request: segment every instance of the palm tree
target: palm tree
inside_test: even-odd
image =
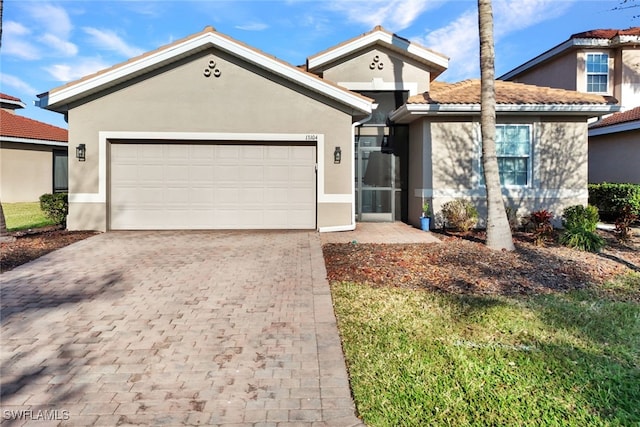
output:
[[[487,239],[486,244],[490,249],[511,251],[515,250],[511,231],[507,217],[502,196],[495,142],[496,128],[495,68],[494,63],[495,55],[494,51],[493,20],[491,0],[478,0],[478,9],[480,48],[481,91],[481,124],[482,146],[482,159],[487,198]]]

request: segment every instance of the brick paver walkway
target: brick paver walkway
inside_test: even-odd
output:
[[[112,232],[92,237],[0,275],[2,289],[1,352],[1,393],[2,425],[159,425],[352,426],[361,424],[356,418],[331,302],[318,234],[311,232]]]

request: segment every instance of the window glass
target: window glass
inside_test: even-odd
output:
[[[68,154],[63,151],[53,151],[53,192],[64,192],[68,191]]]
[[[502,186],[527,186],[529,183],[529,173],[531,153],[531,125],[496,125],[496,152],[498,159],[499,175]],[[484,177],[481,163],[480,168],[481,175],[480,178],[481,185],[484,185]]]
[[[602,93],[608,91],[608,74],[609,70],[608,61],[608,54],[599,53],[595,54],[587,54],[586,68],[587,78],[587,92],[597,92]]]

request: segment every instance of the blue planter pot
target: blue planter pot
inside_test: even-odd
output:
[[[429,231],[430,227],[430,218],[428,217],[422,217],[420,218],[421,224],[421,230],[425,231]]]

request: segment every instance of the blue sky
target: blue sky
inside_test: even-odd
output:
[[[450,67],[438,80],[451,82],[479,77],[478,61],[477,4],[475,0],[353,0],[222,1],[132,0],[87,1],[73,0],[46,1],[36,0],[4,0],[2,45],[0,52],[0,91],[21,98],[28,106],[19,114],[62,127],[67,127],[61,115],[34,107],[35,95],[202,30],[208,24],[221,32],[295,65],[303,64],[307,57],[370,30],[379,23],[389,30],[450,57]],[[500,75],[568,39],[571,34],[597,28],[627,28],[640,25],[640,9],[615,10],[622,0],[494,0],[496,75]]]

